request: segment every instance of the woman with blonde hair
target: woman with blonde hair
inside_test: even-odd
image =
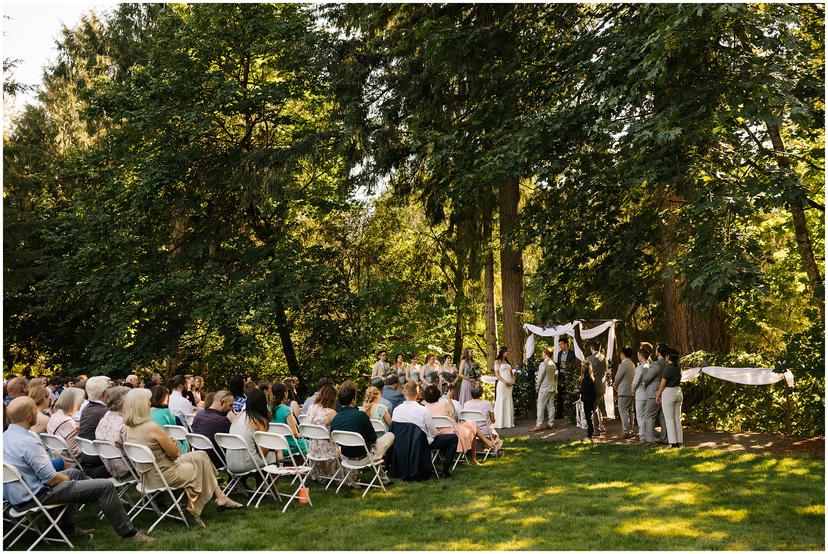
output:
[[[168,436],[161,426],[154,422],[150,416],[150,404],[151,392],[146,389],[131,389],[125,396],[123,404],[123,419],[127,429],[127,441],[148,447],[155,457],[157,464],[170,487],[177,489],[185,489],[188,501],[186,513],[191,524],[201,527],[206,527],[200,516],[206,503],[215,495],[218,511],[241,508],[242,505],[232,500],[223,493],[217,482],[217,473],[207,453],[203,451],[196,451],[182,454],[176,442]],[[164,485],[155,473],[150,471],[152,466],[135,465],[142,474],[142,482],[149,487],[159,487]]]
[[[48,390],[43,385],[30,385],[28,391],[28,396],[35,402],[37,409],[37,423],[30,429],[38,434],[45,432],[49,421],[52,414],[50,410],[51,401]]]
[[[391,415],[386,406],[380,403],[381,393],[377,387],[371,386],[366,389],[362,410],[368,415],[369,419],[375,419],[381,421],[387,431],[392,421]]]
[[[85,393],[83,389],[74,387],[65,389],[55,402],[52,414],[46,428],[47,433],[61,437],[65,440],[71,452],[79,462],[82,457],[82,450],[75,440],[78,434],[78,424],[74,417],[85,400]],[[64,451],[60,453],[67,469],[76,467],[75,461],[69,453]]]

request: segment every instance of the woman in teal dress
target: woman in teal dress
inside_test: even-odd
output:
[[[273,401],[273,408],[274,416],[272,422],[287,424],[293,435],[285,437],[290,447],[290,454],[292,454],[296,463],[302,464],[309,445],[303,438],[299,437],[298,422],[292,408],[288,405],[289,399],[289,393],[287,387],[282,383],[278,383],[272,387]],[[282,453],[285,459],[289,459],[288,451],[283,451]]]
[[[163,429],[165,425],[180,425],[168,407],[169,393],[168,389],[163,385],[156,385],[151,390],[151,403],[150,418]],[[183,454],[189,451],[188,444],[184,441],[178,441],[179,448]]]

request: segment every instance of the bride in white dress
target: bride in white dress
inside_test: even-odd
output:
[[[514,413],[512,393],[514,382],[512,368],[509,362],[508,351],[506,347],[501,347],[494,366],[495,374],[497,379],[495,404],[494,408],[495,418],[494,428],[498,429],[514,427]]]

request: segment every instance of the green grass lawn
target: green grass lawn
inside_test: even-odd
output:
[[[344,490],[337,496],[315,483],[310,487],[314,507],[292,505],[284,515],[272,499],[260,507],[218,514],[212,504],[203,512],[207,530],[190,530],[177,523],[162,523],[153,533],[157,540],[141,548],[172,550],[422,550],[439,549],[589,550],[824,549],[824,458],[786,457],[696,449],[671,450],[622,445],[549,442],[527,439],[509,440],[505,459],[489,460],[480,468],[459,467],[450,480],[395,484],[387,494],[371,492],[364,500],[356,490]],[[92,550],[129,549],[137,546],[120,540],[106,523],[93,521],[95,509],[85,508],[79,519],[80,526],[97,528],[93,537],[75,541],[76,548]],[[149,515],[138,517],[138,526],[145,530],[152,521]]]

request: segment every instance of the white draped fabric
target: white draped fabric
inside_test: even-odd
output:
[[[697,379],[702,372],[713,377],[731,382],[748,385],[768,385],[776,383],[784,379],[787,385],[792,387],[794,383],[793,373],[789,370],[784,373],[778,373],[774,372],[773,368],[734,368],[715,366],[706,366],[702,368],[697,367],[686,369],[682,371],[682,382]]]
[[[529,332],[524,349],[524,360],[528,360],[534,352],[535,344],[535,335],[546,337],[554,337],[554,359],[556,359],[559,351],[558,340],[560,336],[567,335],[573,337],[573,348],[577,359],[584,361],[585,357],[575,336],[575,328],[580,327],[580,337],[585,340],[595,338],[609,329],[606,359],[612,360],[615,346],[615,321],[608,321],[589,329],[584,329],[580,321],[574,321],[560,326],[542,327],[530,324],[524,324],[524,329]]]

